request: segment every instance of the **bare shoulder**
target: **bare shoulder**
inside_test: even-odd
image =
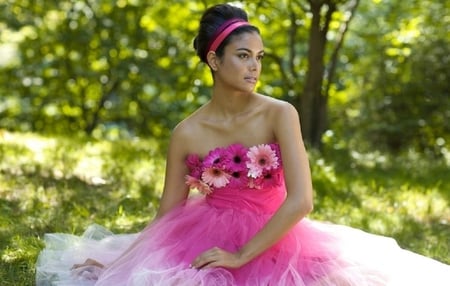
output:
[[[186,153],[190,151],[191,146],[195,140],[193,140],[199,132],[199,123],[198,125],[199,110],[196,111],[189,116],[184,119],[176,125],[172,132],[171,140],[172,144],[176,145],[178,148],[186,150]]]
[[[288,119],[286,118],[298,119],[298,113],[295,107],[290,103],[283,100],[278,99],[267,96],[261,95],[260,99],[265,112],[271,121],[282,118]]]
[[[188,140],[189,140],[190,137],[192,133],[195,128],[195,126],[189,116],[176,125],[172,131],[172,141],[182,142]]]
[[[271,130],[273,138],[286,150],[286,145],[296,141],[300,142],[301,140],[299,115],[296,108],[291,103],[278,99],[272,98],[267,96],[263,96],[260,98],[264,111],[264,122]]]

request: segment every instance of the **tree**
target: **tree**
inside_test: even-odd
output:
[[[343,45],[344,39],[351,21],[359,4],[359,0],[344,1],[322,0],[309,0],[310,8],[312,16],[309,38],[308,63],[308,67],[303,95],[300,99],[301,118],[303,126],[305,138],[315,147],[320,147],[322,136],[327,127],[327,113],[329,93],[330,87],[333,82],[336,70],[339,53]],[[325,62],[327,43],[327,38],[334,15],[338,10],[338,5],[344,7],[342,14],[347,14],[347,17],[340,16],[339,28],[337,30],[336,40],[327,64]]]
[[[351,21],[359,4],[359,0],[340,1],[334,0],[317,0],[299,1],[292,0],[283,2],[286,5],[280,5],[280,2],[267,4],[272,11],[263,10],[259,6],[257,12],[270,15],[274,20],[266,24],[270,26],[271,42],[268,44],[270,48],[268,55],[277,65],[282,82],[273,82],[269,84],[287,86],[287,94],[283,97],[292,102],[299,111],[302,124],[302,131],[305,141],[313,147],[319,148],[321,144],[321,139],[328,126],[327,115],[329,91],[334,82],[339,59],[338,55],[342,48]],[[288,24],[277,25],[276,22],[280,19],[288,19]],[[282,35],[283,40],[277,39],[278,35]],[[306,56],[306,63],[301,60]],[[283,44],[287,48],[282,48]]]
[[[206,7],[213,4],[209,1],[96,1],[92,0],[32,1],[0,1],[0,98],[0,127],[15,130],[29,130],[41,132],[99,135],[114,134],[145,136],[166,136],[173,125],[209,98],[208,87],[212,82],[208,68],[197,59],[191,44],[198,27],[198,19]],[[333,129],[349,142],[354,138],[382,143],[389,148],[402,148],[410,143],[416,146],[443,144],[448,141],[448,68],[448,42],[445,38],[446,31],[445,3],[428,0],[411,2],[385,1],[331,0],[273,0],[269,1],[234,2],[249,11],[251,22],[260,27],[265,45],[266,57],[258,91],[290,101],[299,109],[305,141],[311,146],[319,148],[325,130]],[[401,138],[397,134],[409,135]]]
[[[369,1],[360,6],[360,13],[354,20],[355,27],[361,27],[350,32],[344,53],[352,64],[342,68],[342,72],[351,74],[352,78],[347,78],[345,91],[347,99],[342,106],[348,112],[331,114],[334,122],[340,122],[341,135],[345,135],[348,141],[357,141],[359,146],[366,141],[368,148],[379,148],[393,152],[399,152],[409,148],[443,155],[448,149],[450,138],[450,99],[448,91],[450,90],[450,59],[449,40],[446,36],[449,22],[445,16],[446,3],[431,1],[398,2],[394,1],[385,2]]]
[[[170,128],[189,107],[181,101],[192,93],[186,91],[192,88],[193,75],[186,72],[187,54],[184,44],[192,40],[192,32],[196,27],[196,18],[188,19],[189,10],[181,9],[185,5],[176,1],[170,5],[151,3],[141,3],[134,1],[104,2],[86,1],[37,1],[33,3],[26,1],[11,1],[2,6],[2,22],[8,32],[5,37],[15,44],[18,61],[14,64],[3,68],[4,74],[0,79],[5,87],[1,92],[6,102],[13,102],[4,110],[0,122],[5,128],[63,133],[84,133],[90,135],[95,131],[101,133],[110,129],[140,135],[160,135]],[[167,14],[175,15],[175,9],[184,11],[182,30],[175,17],[165,18]],[[196,102],[197,98],[190,96],[188,103]],[[190,63],[192,70],[196,72],[195,63]],[[166,29],[177,25],[176,29]]]

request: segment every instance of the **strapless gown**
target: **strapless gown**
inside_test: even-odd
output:
[[[264,226],[285,199],[286,191],[279,148],[277,144],[258,145],[248,148],[238,144],[214,149],[204,158],[194,155],[187,156],[186,163],[190,171],[185,182],[192,188],[198,189],[199,195],[192,197],[160,219],[151,223],[138,234],[114,234],[99,225],[91,225],[82,236],[63,234],[45,234],[46,248],[40,253],[36,266],[36,285],[153,285],[218,286],[233,285],[260,286],[278,285],[282,286],[299,285],[450,285],[450,266],[400,248],[394,239],[371,234],[349,227],[310,220],[306,218],[297,223],[281,240],[247,264],[238,269],[212,268],[196,270],[190,267],[192,260],[200,253],[215,246],[231,251],[236,251]],[[72,264],[84,262],[88,258],[93,258],[107,266],[102,269],[91,266],[71,271]],[[129,251],[123,254],[132,245]]]

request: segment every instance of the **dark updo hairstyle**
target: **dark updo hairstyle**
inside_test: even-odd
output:
[[[247,13],[242,9],[228,4],[218,4],[207,9],[204,13],[201,19],[198,34],[195,38],[193,44],[197,54],[203,62],[207,63],[206,57],[208,52],[208,48],[212,39],[221,25],[228,20],[237,18],[238,19],[242,19],[248,21]],[[230,41],[231,37],[247,32],[253,32],[260,33],[257,27],[249,25],[245,25],[237,28],[232,32],[223,41],[216,50],[216,54],[219,58],[223,56],[224,48]]]

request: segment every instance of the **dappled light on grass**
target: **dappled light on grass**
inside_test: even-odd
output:
[[[165,162],[164,153],[165,143],[144,139],[107,141],[84,138],[50,138],[34,134],[4,133],[0,140],[0,279],[8,285],[32,285],[34,280],[34,264],[38,253],[43,247],[43,234],[50,232],[59,232],[80,234],[92,223],[100,224],[117,233],[134,232],[141,230],[155,214],[163,182]],[[450,228],[448,166],[443,162],[438,162],[419,156],[392,157],[377,152],[366,154],[341,150],[322,155],[310,150],[311,167],[315,192],[315,208],[310,218],[353,226],[371,232],[394,237],[403,247],[448,263]]]
[[[2,132],[0,142],[0,281],[11,281],[12,285],[32,285],[34,280],[34,264],[38,253],[43,246],[43,233],[58,232],[81,234],[89,224],[96,223],[103,225],[115,232],[135,232],[141,229],[154,215],[163,182],[163,174],[164,162],[160,144],[150,140],[107,141],[78,138],[50,138],[33,134],[13,133]]]
[[[409,220],[424,226],[431,223],[438,223],[450,227],[450,210],[447,203],[437,190],[429,190],[411,189],[406,186],[396,190],[387,190],[393,193],[387,197],[371,196],[366,196],[365,200],[362,202],[362,206],[366,211],[375,214],[368,223],[368,228],[378,233],[385,234],[399,232],[405,227],[405,220]]]
[[[396,194],[396,203],[395,205],[399,211],[419,222],[426,223],[430,220],[438,219],[440,218],[441,223],[450,225],[450,210],[443,196],[439,192],[438,190],[434,189],[423,190],[411,189],[411,187],[407,187]]]
[[[139,215],[137,215],[141,212],[135,212],[133,209],[126,211],[123,205],[120,205],[119,208],[116,213],[111,219],[110,223],[106,225],[110,229],[112,225],[116,225],[119,227],[123,229],[133,229],[133,226],[138,223],[144,225],[148,223],[149,222],[149,218],[145,216]]]
[[[449,164],[446,160],[433,160],[412,152],[396,157],[376,152],[364,154],[353,151],[346,153],[341,149],[324,156],[311,152],[311,164],[315,194],[315,207],[312,218],[353,226],[374,233],[394,237],[399,243],[403,247],[445,262],[450,263],[450,258],[445,254],[450,252],[450,245],[447,240],[450,235],[450,181],[448,177]]]

